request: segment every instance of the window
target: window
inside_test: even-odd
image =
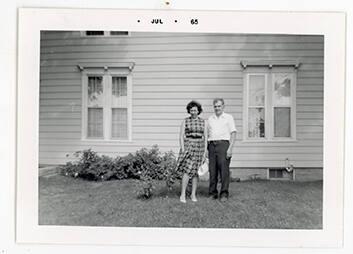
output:
[[[110,35],[113,36],[128,36],[129,34],[129,32],[127,31],[110,31]]]
[[[87,98],[87,138],[103,138],[103,110],[104,106],[103,101],[103,80],[102,76],[92,76],[88,77]]]
[[[266,75],[257,75],[249,75],[248,92],[249,90],[248,101],[248,138],[261,138],[265,137],[265,99],[266,79]]]
[[[83,31],[82,33],[81,31],[81,36],[86,37],[107,37],[112,36],[116,37],[123,36],[128,36],[130,35],[128,31]]]
[[[104,31],[85,31],[85,35],[88,36],[104,36]]]
[[[82,138],[92,140],[131,140],[131,78],[127,70],[123,71],[85,70],[84,69],[82,78],[83,80],[83,103]]]
[[[272,178],[283,178],[283,174],[284,170],[282,169],[269,169],[269,176],[270,180]]]
[[[282,168],[269,168],[267,178],[270,180],[295,180],[295,175],[294,171],[288,172],[286,169]]]
[[[244,79],[245,83],[244,90],[244,140],[263,141],[284,141],[295,140],[296,136],[296,120],[295,98],[296,80],[296,75],[295,71],[288,68],[248,68],[244,73]]]
[[[112,121],[111,130],[112,128],[111,136],[112,138],[121,139],[127,139],[128,135],[128,124],[127,126],[128,118],[128,111],[127,88],[127,81],[126,77],[112,77],[112,90],[111,97],[112,95],[111,111],[112,109],[111,115]]]

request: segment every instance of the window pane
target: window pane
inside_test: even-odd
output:
[[[112,107],[127,107],[127,78],[125,77],[113,77],[112,80]]]
[[[265,100],[265,76],[261,75],[250,75],[249,78],[249,106],[264,106]]]
[[[110,31],[110,35],[128,35],[128,31]]]
[[[265,116],[264,112],[265,112],[264,108],[251,108],[249,109],[248,130],[248,137],[253,138],[258,138],[265,137]]]
[[[87,137],[91,138],[94,137],[103,137],[103,109],[101,108],[88,108],[88,114],[87,133]]]
[[[274,86],[274,93],[273,97],[274,101],[274,105],[287,105],[285,106],[291,105],[291,76],[287,74],[282,74],[284,75],[274,75],[275,79]]]
[[[125,108],[113,108],[112,111],[112,138],[127,139],[128,137],[128,124],[127,109]]]
[[[104,31],[86,31],[86,36],[103,36],[104,35]]]
[[[103,80],[101,76],[97,77],[88,77],[88,106],[91,107],[102,107],[103,103],[103,89],[102,80]]]
[[[291,132],[290,125],[291,119],[290,112],[290,108],[288,107],[275,107],[274,110],[274,136],[277,137],[291,137]]]
[[[112,80],[113,85],[112,88],[112,94],[117,97],[123,96],[127,96],[127,86],[126,77],[113,77]]]
[[[270,169],[269,172],[269,177],[272,178],[283,178],[283,170],[279,169]]]

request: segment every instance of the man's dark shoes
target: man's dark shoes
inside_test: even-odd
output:
[[[218,194],[210,194],[210,198],[214,200],[218,199]]]

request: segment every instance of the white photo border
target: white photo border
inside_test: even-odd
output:
[[[48,9],[24,8],[19,10],[18,45],[17,143],[16,243],[68,244],[110,244],[140,246],[204,246],[269,247],[341,247],[343,243],[344,123],[345,59],[345,40],[346,18],[344,13],[324,12],[270,12],[159,10],[80,9]],[[40,31],[47,30],[120,30],[135,31],[213,33],[258,34],[299,34],[324,35],[325,40],[324,51],[324,139],[323,230],[236,229],[155,228],[113,227],[48,226],[38,225],[38,185],[39,113],[40,39]],[[164,25],[152,25],[150,21],[158,17],[164,21]],[[191,19],[198,19],[198,26],[189,24]],[[178,23],[173,22],[177,19]]]

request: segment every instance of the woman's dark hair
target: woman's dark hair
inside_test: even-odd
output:
[[[188,103],[186,107],[188,113],[190,113],[190,109],[194,107],[197,107],[198,111],[198,115],[202,113],[203,109],[202,111],[202,107],[201,104],[196,101],[192,101]]]

